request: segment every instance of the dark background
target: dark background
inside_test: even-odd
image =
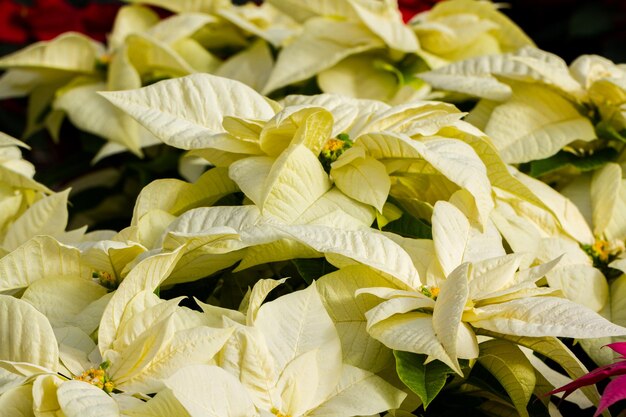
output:
[[[626,63],[626,0],[510,0],[510,8],[501,10],[514,21],[535,41],[539,48],[555,53],[563,58],[569,63],[578,56],[584,54],[599,54],[617,63]]]

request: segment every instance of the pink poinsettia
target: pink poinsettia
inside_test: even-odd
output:
[[[621,355],[622,360],[616,363],[600,367],[577,379],[567,384],[548,393],[550,395],[564,391],[563,399],[577,389],[581,387],[594,384],[609,377],[616,377],[606,387],[603,392],[600,402],[596,411],[594,417],[598,416],[610,406],[623,399],[626,399],[626,342],[620,342],[605,345]]]

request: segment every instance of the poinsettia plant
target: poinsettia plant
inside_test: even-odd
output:
[[[608,413],[615,383],[603,399],[593,385],[571,394],[570,388],[603,372],[622,372],[619,364],[589,373],[587,365],[613,362],[605,343],[624,355],[617,342],[625,337],[626,188],[623,181],[624,67],[597,56],[584,56],[570,65],[542,50],[491,2],[464,0],[441,1],[406,21],[396,1],[314,1],[270,0],[263,2],[133,0],[121,7],[105,43],[72,31],[1,57],[0,98],[27,97],[29,109],[24,142],[0,133],[0,409],[27,415],[182,416],[438,416],[470,412],[482,416],[560,416],[559,410],[546,393],[566,391],[571,408]],[[98,170],[49,186],[44,175],[22,155],[38,145],[46,130],[62,145],[81,130]],[[133,209],[109,230],[100,227],[120,205]]]

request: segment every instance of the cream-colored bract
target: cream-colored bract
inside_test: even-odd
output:
[[[434,260],[428,268],[428,286],[410,286],[411,291],[399,291],[395,288],[365,288],[358,290],[356,294],[373,294],[384,301],[366,313],[370,334],[391,348],[425,354],[442,361],[460,373],[456,358],[476,358],[479,353],[473,329],[483,329],[507,335],[540,337],[547,336],[561,336],[581,338],[592,338],[623,335],[626,329],[611,323],[592,311],[563,298],[555,297],[555,289],[537,286],[536,282],[558,264],[559,258],[545,264],[528,268],[533,255],[513,254],[490,258],[489,244],[497,251],[503,249],[498,239],[485,239],[487,232],[477,233],[465,218],[462,212],[451,203],[437,202],[433,217]],[[481,253],[470,250],[482,241]],[[419,331],[410,331],[410,327],[419,328]]]
[[[498,10],[498,4],[489,2],[466,0],[452,0],[435,4],[432,9],[414,16],[409,23],[420,41],[420,54],[429,64],[433,69],[451,62],[481,56],[512,52],[524,46],[533,45],[533,41],[514,23]]]
[[[583,142],[613,139],[597,132],[595,128],[622,130],[626,126],[624,116],[626,77],[623,68],[603,58],[595,56],[581,56],[568,67],[563,60],[552,54],[530,47],[526,47],[514,52],[487,56],[481,56],[450,64],[419,76],[436,88],[467,94],[482,98],[468,117],[469,121],[485,131],[493,140],[505,161],[511,163],[520,163],[551,157],[566,146],[574,143],[573,149],[586,149],[594,146]],[[598,118],[591,117],[597,113]]]
[[[418,43],[416,36],[402,20],[394,2],[372,2],[360,0],[336,1],[314,1],[304,7],[289,0],[271,0],[270,4],[301,23],[301,32],[293,36],[281,49],[274,67],[265,86],[261,91],[266,94],[317,76],[319,85],[325,93],[343,93],[353,97],[365,97],[391,101],[396,96],[400,96],[403,81],[394,67],[404,57],[417,51]],[[369,93],[364,95],[361,87],[370,84]],[[365,65],[368,70],[360,71],[360,65]],[[343,82],[335,77],[340,72]],[[357,81],[357,72],[362,80]],[[367,57],[372,59],[359,59]]]
[[[245,387],[257,408],[277,415],[302,416],[346,416],[367,415],[385,410],[398,408],[405,395],[374,374],[347,364],[343,364],[341,343],[333,322],[324,308],[314,283],[305,290],[295,292],[263,305],[245,320],[246,326],[236,325],[235,335],[225,346],[219,357],[218,364],[239,379]],[[271,287],[259,292],[253,291],[252,297],[264,297]]]

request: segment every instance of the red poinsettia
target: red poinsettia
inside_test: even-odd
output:
[[[104,41],[107,33],[111,30],[112,24],[120,4],[104,4],[90,3],[83,7],[77,7],[64,0],[37,0],[31,5],[27,6],[8,0],[0,0],[0,42],[18,44],[29,42],[51,39],[64,32],[71,31],[81,32],[99,41]]]
[[[423,11],[429,10],[431,8],[440,0],[398,0],[398,5],[402,15],[404,21],[407,22],[415,15]]]
[[[620,342],[605,345],[621,355],[622,360],[616,363],[600,367],[562,387],[556,389],[548,393],[550,395],[564,391],[563,399],[577,389],[581,387],[594,384],[609,377],[615,377],[606,387],[603,392],[600,402],[596,411],[594,417],[598,416],[610,406],[621,400],[626,399],[626,342]]]

